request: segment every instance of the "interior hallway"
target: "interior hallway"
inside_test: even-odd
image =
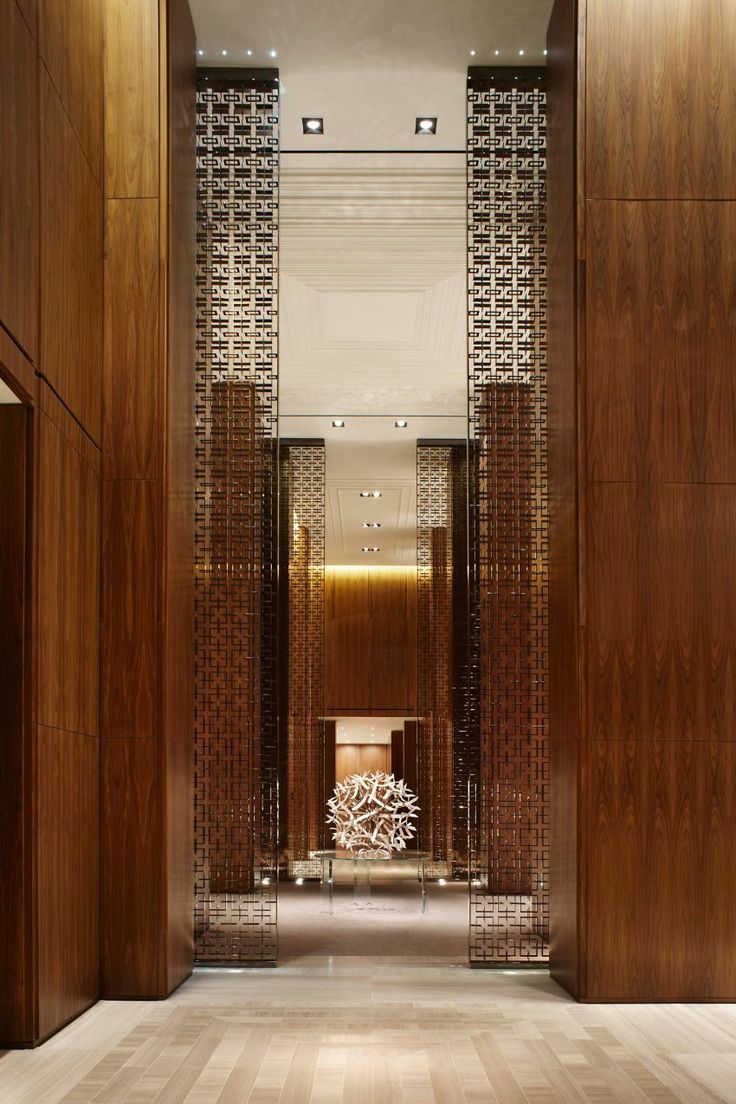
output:
[[[467,1102],[509,1104],[610,1101],[703,1104],[736,1100],[736,1006],[614,1005],[585,1006],[575,1003],[542,971],[472,971],[460,966],[397,964],[395,960],[306,958],[275,970],[200,970],[165,1003],[103,1001],[37,1051],[15,1051],[0,1058],[0,1099],[3,1104],[268,1104],[387,1104],[419,1104]]]

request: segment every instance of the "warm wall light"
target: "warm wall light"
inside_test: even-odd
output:
[[[321,117],[302,117],[303,133],[306,134],[324,134],[324,119]]]
[[[424,117],[417,117],[415,125],[415,134],[436,134],[437,128],[437,117],[422,116]]]

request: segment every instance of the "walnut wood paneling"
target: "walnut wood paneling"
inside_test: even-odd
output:
[[[326,573],[326,654],[325,693],[326,711],[330,713],[382,712],[387,713],[413,713],[416,709],[416,573],[412,570],[370,568],[360,569],[327,568]]]
[[[92,736],[39,725],[37,739],[37,771],[36,820],[37,830],[38,1034],[41,1039],[96,1001],[99,990],[99,941],[98,824],[98,740]]]
[[[335,776],[337,782],[341,782],[350,774],[378,771],[391,772],[391,746],[387,744],[336,744],[336,761]]]
[[[159,203],[157,199],[107,200],[106,215],[105,311],[103,426],[105,446],[104,469],[106,478],[152,479],[159,473],[161,428],[160,420],[161,384],[156,368],[160,357],[159,300]]]
[[[391,772],[398,778],[404,778],[404,733],[403,728],[398,730],[392,730],[391,735]]]
[[[0,321],[33,361],[37,355],[38,331],[38,91],[36,46],[31,32],[14,0],[2,0],[0,7],[0,38],[3,43],[4,62],[0,67],[0,132],[4,138],[0,164]]]
[[[547,35],[547,187],[546,191],[547,211],[547,250],[548,266],[552,263],[557,253],[564,228],[573,214],[575,198],[575,155],[577,78],[575,53],[572,47],[577,33],[577,0],[556,0],[551,14]]]
[[[103,217],[101,192],[48,74],[41,66],[40,91],[41,149],[41,187],[40,370],[91,437],[99,442],[101,425],[102,333],[102,239]]]
[[[160,125],[159,120],[159,0],[105,0],[101,6],[103,10],[105,46],[105,172],[107,197],[152,197],[159,194]],[[178,15],[181,4],[171,8]],[[180,16],[175,26],[182,25]]]
[[[158,725],[158,687],[157,654],[159,611],[156,567],[161,553],[158,521],[160,506],[160,485],[154,481],[120,479],[105,482],[102,553],[104,564],[103,594],[102,661],[105,675],[102,685],[102,730],[106,738],[155,737]]]
[[[0,792],[4,796],[0,805],[0,971],[3,995],[0,1001],[0,1041],[5,1045],[32,1037],[33,1027],[31,875],[32,871],[28,799],[31,791],[29,713],[29,647],[28,620],[27,447],[29,412],[22,406],[0,405],[0,732]]]
[[[736,35],[736,8],[730,0],[596,0],[587,4],[586,63],[586,169],[588,197],[632,198],[645,199],[736,198],[736,69],[733,64]]]
[[[34,38],[34,40],[37,36],[37,4],[36,0],[15,0]]]
[[[732,265],[736,246],[736,203],[625,203],[589,202],[587,220],[587,450],[589,479],[607,480],[731,481],[736,473],[736,377],[733,370],[733,350],[736,346],[736,282]]]
[[[103,135],[102,56],[102,14],[99,0],[41,0],[39,11],[39,52],[95,178],[102,186]],[[129,56],[126,61],[133,73],[138,66],[131,66]]]
[[[610,484],[591,487],[588,498],[587,571],[587,708],[590,739],[736,740],[736,589],[736,485],[638,484]]]
[[[158,767],[160,752],[157,739],[105,739],[101,741],[100,797],[102,814],[100,847],[103,860],[101,868],[102,993],[132,997],[161,996],[165,992],[161,976],[164,932],[166,886],[163,878],[162,853],[161,793]]]
[[[732,999],[736,988],[736,960],[733,951],[736,922],[736,897],[732,891],[736,872],[736,850],[732,844],[736,833],[736,742],[675,741],[663,742],[592,741],[589,762],[588,804],[589,834],[587,957],[588,964],[587,1000],[635,1000],[691,1001]]]
[[[35,401],[38,389],[38,380],[31,362],[23,355],[18,347],[1,326],[0,329],[0,376],[22,401],[31,404]]]
[[[99,545],[100,537],[99,454],[48,388],[41,386],[41,413],[38,420],[37,501],[36,514],[38,561],[37,584],[38,631],[38,718],[40,724],[76,733],[98,734],[99,635]]]

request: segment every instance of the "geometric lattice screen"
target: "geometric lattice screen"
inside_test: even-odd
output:
[[[277,587],[275,561],[277,522],[276,394],[277,390],[278,82],[271,74],[258,81],[211,70],[197,82],[197,213],[195,520],[195,954],[201,961],[272,961],[276,958],[277,792]]]
[[[421,812],[418,821],[418,847],[431,855],[430,874],[466,877],[468,842],[468,782],[473,770],[471,736],[465,721],[467,710],[466,696],[468,635],[467,616],[467,441],[419,441],[416,453],[417,531],[417,778]]]
[[[320,876],[322,863],[310,857],[313,852],[326,846],[326,801],[330,794],[325,794],[324,728],[325,548],[325,448],[323,440],[281,443],[282,476],[282,543],[288,547],[287,594],[282,588],[282,624],[287,636],[283,654],[288,656],[288,680],[282,706],[286,721],[282,729],[287,738],[287,747],[282,749],[286,770],[285,786],[282,790],[286,836],[281,842],[286,849],[286,870],[293,876]]]
[[[528,69],[514,72],[472,71],[468,86],[468,245],[470,437],[474,467],[471,482],[473,677],[476,694],[480,765],[472,796],[470,957],[473,964],[543,962],[548,956],[548,554],[546,379],[546,262],[545,219],[546,97],[542,73]]]

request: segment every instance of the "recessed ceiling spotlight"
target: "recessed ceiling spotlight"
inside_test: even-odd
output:
[[[324,134],[324,119],[321,117],[302,117],[303,134]]]
[[[407,428],[408,424],[407,420],[401,419],[395,420],[395,428]]]
[[[296,878],[296,885],[299,886],[303,886],[304,882],[304,878],[303,877],[300,877]]]
[[[222,51],[222,56],[227,56],[227,51],[228,50],[224,49]]]
[[[521,49],[519,51],[519,56],[523,56],[524,55],[524,51],[525,50]]]
[[[436,134],[437,128],[437,117],[431,117],[426,116],[422,117],[417,117],[415,125],[415,134]]]
[[[494,51],[495,56],[499,56],[500,52],[499,48]]]
[[[366,528],[376,529],[381,527],[381,523],[375,522],[365,522],[361,524],[361,527]]]
[[[361,550],[364,553],[375,553],[380,552],[380,548],[376,546],[363,546]]]
[[[382,492],[379,490],[368,490],[360,492],[360,497],[365,498],[379,498],[382,496]]]
[[[471,49],[470,52],[470,56],[475,56],[476,52],[474,49]]]
[[[269,51],[269,56],[274,59],[277,55],[277,51],[273,49]]]
[[[543,54],[545,56],[547,56],[548,52],[548,50],[546,49],[544,49]]]
[[[334,419],[332,422],[332,426],[335,428],[345,428],[345,421],[342,419]]]
[[[204,56],[204,50],[202,49],[198,49],[197,54],[198,52],[198,56]]]
[[[252,56],[252,51],[251,49],[247,49],[246,51],[246,55],[248,56]]]

